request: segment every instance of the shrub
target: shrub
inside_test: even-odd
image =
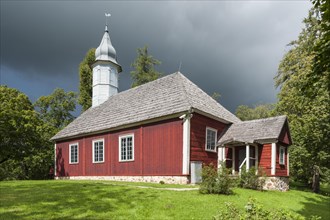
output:
[[[232,190],[231,189],[234,185],[234,181],[229,174],[230,173],[228,169],[226,169],[224,164],[222,164],[221,168],[217,171],[216,167],[212,164],[211,164],[207,166],[203,166],[202,171],[202,183],[201,181],[199,192],[205,194],[232,194]]]
[[[219,212],[220,213],[212,218],[215,220],[236,219],[239,220],[262,219],[268,220],[299,220],[304,219],[303,217],[297,214],[290,212],[286,210],[273,210],[269,211],[264,209],[262,206],[257,203],[255,199],[252,198],[251,197],[245,207],[244,206],[245,210],[244,212],[240,212],[232,203],[225,203],[226,209]],[[310,219],[315,220],[320,218],[317,216],[312,216]]]
[[[260,168],[258,171],[258,173],[256,167],[251,167],[247,172],[245,166],[243,166],[241,173],[239,182],[239,186],[245,188],[258,190],[262,190],[265,180],[263,172]]]

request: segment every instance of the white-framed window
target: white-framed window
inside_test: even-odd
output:
[[[130,161],[134,161],[134,134],[129,134],[127,135],[119,136],[119,161],[121,162]]]
[[[285,165],[285,147],[281,146],[279,148],[279,164],[281,165]]]
[[[73,143],[69,145],[69,164],[77,164],[79,161],[79,147],[78,143]]]
[[[101,139],[97,140],[93,140],[93,150],[92,148],[93,163],[100,163],[104,162],[104,139]]]
[[[209,127],[206,127],[206,137],[205,146],[205,150],[208,151],[216,152],[217,130]]]

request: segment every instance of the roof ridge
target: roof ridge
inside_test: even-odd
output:
[[[183,81],[181,80],[180,82],[182,86],[183,93],[185,94],[186,98],[184,99],[188,104],[189,107],[192,108],[192,103],[191,103],[189,95],[186,89],[186,87]],[[179,74],[177,75],[184,79],[187,79],[182,73],[178,71],[178,72],[173,73],[175,74]]]
[[[278,115],[280,116],[275,116],[264,118],[255,119],[238,122],[240,123],[244,123],[255,122],[262,121],[271,120],[277,118],[287,118],[287,116],[285,115]]]
[[[240,122],[241,121],[240,119],[228,110],[217,101],[214,99],[208,94],[193,82],[184,76],[181,72],[176,72],[185,79],[185,82],[190,84],[196,88],[200,93],[204,94],[211,99],[207,100],[210,101],[217,105],[217,107],[221,108],[221,110],[226,112],[227,114],[232,115],[237,118]],[[189,93],[188,93],[185,88],[185,91],[187,95],[189,101],[187,102],[189,103],[191,107],[193,107],[193,103],[192,105],[190,96],[191,97]],[[226,120],[228,119],[222,118]]]

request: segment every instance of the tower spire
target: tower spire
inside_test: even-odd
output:
[[[99,46],[95,51],[95,58],[96,62],[93,65],[93,87],[92,108],[99,105],[106,101],[109,97],[118,93],[118,80],[119,76],[118,75],[122,70],[121,66],[117,61],[116,51],[111,42],[108,30],[108,23],[107,18],[111,16],[109,13],[105,13],[106,22],[105,31],[103,37]]]

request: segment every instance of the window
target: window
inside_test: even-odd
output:
[[[216,150],[216,145],[217,131],[216,129],[210,128],[207,127],[206,130],[206,148],[204,148],[208,151],[211,151],[215,152]]]
[[[101,140],[97,140],[93,141],[93,163],[99,163],[104,162],[104,141],[103,139]]]
[[[70,144],[69,147],[69,163],[72,164],[77,164],[78,162],[78,155],[79,155],[78,151],[79,153],[78,148],[78,143],[73,143],[75,144]]]
[[[280,146],[279,151],[279,164],[281,165],[285,165],[285,148],[282,146]]]
[[[130,135],[120,136],[119,139],[119,161],[133,161],[134,159],[134,135],[132,134]]]

